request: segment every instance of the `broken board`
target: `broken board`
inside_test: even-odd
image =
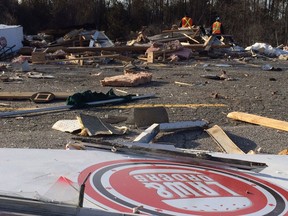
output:
[[[226,134],[218,125],[214,125],[213,127],[206,130],[206,131],[216,142],[223,151],[230,154],[246,154],[227,136]]]

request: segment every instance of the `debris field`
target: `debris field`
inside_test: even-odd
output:
[[[81,30],[75,30],[52,42],[41,44],[31,41],[29,45],[22,48],[17,56],[10,60],[5,54],[6,59],[1,59],[0,92],[0,116],[2,147],[68,149],[85,149],[85,143],[139,143],[162,144],[168,148],[174,147],[194,151],[207,151],[243,154],[257,154],[262,153],[277,154],[287,150],[288,131],[287,100],[288,93],[287,84],[288,63],[284,53],[273,55],[264,48],[241,49],[231,40],[232,36],[223,35],[222,41],[212,36],[202,36],[197,28],[183,31],[177,30],[168,30],[159,35],[148,37],[141,32],[135,40],[128,41],[127,44],[115,44],[102,32],[97,31],[89,32]]]

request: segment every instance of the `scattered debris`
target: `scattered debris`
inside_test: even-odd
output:
[[[4,103],[0,103],[0,106],[5,107],[9,107],[11,105]]]
[[[12,60],[12,64],[17,64],[21,65],[22,72],[27,72],[31,70],[30,67],[29,62],[28,64],[29,57],[26,57],[21,55],[17,57]]]
[[[60,120],[55,123],[52,127],[53,129],[58,130],[64,132],[75,133],[79,133],[79,135],[86,136],[108,135],[116,134],[121,135],[126,133],[128,129],[127,127],[115,127],[106,122],[104,118],[99,118],[95,116],[80,114],[77,118],[76,120]]]
[[[182,86],[182,85],[185,86],[193,86],[193,84],[187,83],[186,83],[175,81],[174,83],[179,85]]]
[[[43,75],[43,73],[35,72],[29,72],[25,75],[29,78],[40,79],[54,79],[55,77],[51,75]]]
[[[68,150],[86,150],[85,146],[81,143],[68,143],[67,145],[66,143],[65,149]]]
[[[274,48],[270,45],[265,43],[256,43],[251,46],[249,46],[244,50],[248,51],[252,51],[257,53],[262,54],[269,57],[277,57],[281,55],[285,55],[288,54],[288,51],[278,48]]]
[[[221,73],[221,75],[212,75],[214,74],[201,75],[201,77],[209,79],[218,80],[232,81],[236,80],[235,79],[228,76],[226,71],[222,70]]]
[[[112,99],[107,99],[97,100],[93,101],[93,97],[88,98],[91,100],[87,100],[87,98],[80,98],[81,100],[82,101],[78,101],[77,96],[76,97],[68,97],[69,101],[66,103],[69,105],[65,105],[54,107],[50,107],[31,109],[23,110],[7,112],[2,112],[0,113],[0,117],[9,117],[22,115],[26,115],[38,113],[45,113],[55,111],[60,111],[69,110],[73,108],[78,108],[86,106],[97,106],[111,104],[113,103],[126,102],[134,100],[138,100],[146,98],[150,98],[155,96],[154,94],[150,94],[148,95],[133,96],[129,95],[130,96],[125,96],[119,97],[121,96],[110,98]],[[76,103],[76,98],[78,102]]]
[[[140,209],[144,208],[143,207],[142,205],[135,207],[132,209],[132,213],[135,214],[141,214]]]
[[[280,68],[276,68],[270,65],[270,64],[266,64],[262,66],[262,70],[267,71],[282,71],[282,69]]]

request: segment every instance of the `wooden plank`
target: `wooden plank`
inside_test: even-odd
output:
[[[210,36],[206,42],[205,42],[203,46],[206,48],[203,48],[207,51],[210,50],[211,47],[216,37],[217,36],[214,35]]]
[[[187,86],[194,86],[194,84],[186,83],[175,81],[174,83],[179,85],[182,86],[182,85]]]
[[[280,130],[287,131],[288,131],[288,122],[274,119],[257,115],[240,112],[231,112],[226,116],[229,118],[231,118],[235,120],[238,120],[250,123],[268,127]]]
[[[184,33],[182,34],[191,40],[198,44],[199,44],[201,43],[192,37]]]
[[[214,125],[213,127],[206,130],[205,130],[215,141],[224,152],[231,154],[246,154],[227,136],[226,134],[218,125]]]

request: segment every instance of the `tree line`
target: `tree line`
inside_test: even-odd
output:
[[[150,34],[156,34],[166,29],[170,29],[173,24],[177,24],[186,12],[192,18],[195,25],[201,25],[209,28],[218,15],[225,29],[225,34],[233,35],[235,41],[244,46],[250,45],[256,42],[264,42],[276,46],[280,44],[287,44],[288,26],[288,0],[171,0],[68,0],[0,0],[0,23],[10,25],[22,25],[25,34],[35,34],[46,29],[66,29],[80,26],[103,31],[113,40],[127,40],[131,33],[140,30],[142,26],[147,26]]]

